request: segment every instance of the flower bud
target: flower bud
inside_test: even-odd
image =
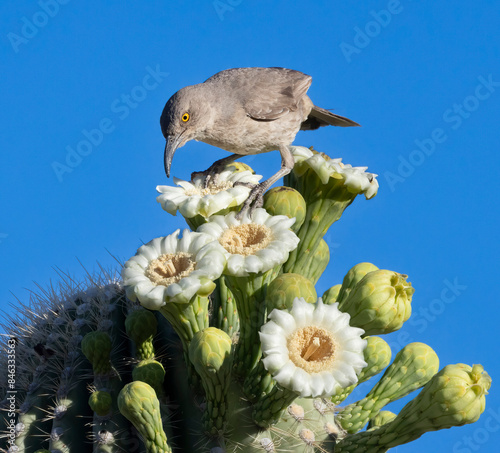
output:
[[[367,345],[363,352],[365,362],[368,364],[363,368],[358,376],[358,382],[354,385],[340,389],[332,396],[331,400],[336,406],[340,403],[361,383],[366,381],[380,372],[389,365],[391,358],[391,349],[387,342],[381,338],[376,336],[370,336],[366,338],[367,342]]]
[[[347,437],[336,445],[335,453],[369,453],[382,452],[417,439],[426,432],[449,428],[475,422],[485,408],[485,397],[491,384],[491,378],[483,369],[481,365],[470,366],[463,364],[447,365],[429,381],[415,399],[409,402],[392,421],[384,424],[378,428],[358,433]]]
[[[144,359],[136,365],[136,366],[133,370],[132,375],[134,381],[140,381],[144,382],[148,384],[156,391],[157,395],[160,395],[161,390],[165,375],[165,371],[163,365],[159,362],[153,359]]]
[[[295,298],[304,298],[307,303],[315,303],[317,300],[317,294],[313,283],[308,279],[302,275],[291,273],[284,273],[275,278],[269,285],[266,296],[266,300],[268,312],[270,312],[275,308],[280,310],[292,308]]]
[[[91,394],[88,402],[91,409],[99,416],[105,416],[109,414],[112,408],[112,398],[111,394],[105,391],[96,391]]]
[[[341,284],[337,284],[325,291],[322,297],[323,302],[328,305],[337,302],[339,293],[342,285]]]
[[[378,270],[378,267],[370,263],[364,262],[356,265],[351,268],[345,276],[338,296],[336,301],[340,302],[346,299],[346,298],[359,281],[368,273],[373,271]]]
[[[399,330],[411,314],[411,301],[414,288],[406,280],[408,276],[387,270],[377,270],[368,273],[358,282],[346,298],[339,303],[339,309],[344,312],[349,313],[351,317],[351,325],[364,329],[367,335],[384,334]]]
[[[432,348],[422,343],[410,343],[399,352],[380,380],[372,389],[365,398],[342,409],[338,414],[341,425],[348,433],[356,433],[387,404],[403,397],[426,384],[435,375],[439,368],[439,358]]]
[[[139,309],[133,311],[126,316],[125,325],[127,336],[132,339],[136,347],[137,356],[141,359],[154,358],[153,336],[157,334],[157,320],[153,313],[145,309]]]
[[[112,342],[108,333],[100,331],[94,331],[86,334],[82,340],[81,345],[82,351],[83,353],[92,365],[93,370],[95,375],[100,375],[108,373],[112,370],[110,359],[110,357],[112,346]]]
[[[305,220],[306,210],[306,204],[304,199],[298,191],[290,187],[282,186],[271,189],[264,194],[264,204],[263,206],[270,215],[285,215],[290,218],[295,218],[295,223],[290,227],[296,234]]]
[[[131,422],[139,432],[146,446],[146,450],[151,452],[155,451],[160,452],[170,453],[171,449],[167,443],[167,439],[162,424],[159,401],[153,388],[146,383],[139,381],[133,381],[123,387],[118,396],[118,406],[120,413]]]

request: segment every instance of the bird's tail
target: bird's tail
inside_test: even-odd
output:
[[[344,127],[360,126],[359,124],[345,117],[335,114],[328,110],[315,106],[314,105],[306,121],[302,123],[301,130],[312,130],[317,129],[320,127],[330,125]]]

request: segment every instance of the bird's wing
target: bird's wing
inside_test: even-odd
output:
[[[248,116],[256,120],[269,121],[275,120],[298,108],[298,103],[306,93],[312,81],[312,77],[298,71],[282,68],[236,68],[220,72],[206,81],[222,80],[228,90],[232,90],[233,95],[237,97]]]

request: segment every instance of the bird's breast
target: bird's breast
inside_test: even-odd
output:
[[[233,153],[242,155],[263,153],[278,149],[281,145],[288,145],[292,143],[299,129],[302,122],[302,115],[298,112],[291,112],[276,120],[270,121],[261,121],[255,120],[247,116],[241,117],[237,120],[233,119],[222,121],[214,121],[212,125],[204,131],[198,140],[220,148]]]

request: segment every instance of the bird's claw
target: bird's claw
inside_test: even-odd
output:
[[[233,186],[241,186],[246,187],[252,189],[258,185],[258,184],[253,183],[249,182],[238,181],[234,183]]]
[[[217,181],[218,177],[218,173],[212,171],[211,166],[210,168],[204,171],[199,171],[191,173],[191,182],[194,182],[195,178],[200,177],[203,179],[203,188],[207,188],[210,184],[215,184]]]
[[[209,185],[217,183],[219,174],[226,168],[226,164],[217,161],[208,168],[207,170],[203,171],[193,172],[191,175],[191,181],[193,182],[195,178],[200,176],[204,178],[203,185],[204,188],[207,188]]]
[[[252,189],[248,197],[243,204],[242,209],[236,214],[236,219],[240,220],[247,211],[251,215],[255,209],[259,208],[263,206],[263,197],[265,189],[261,184],[256,184]],[[245,185],[244,183],[241,185]]]

